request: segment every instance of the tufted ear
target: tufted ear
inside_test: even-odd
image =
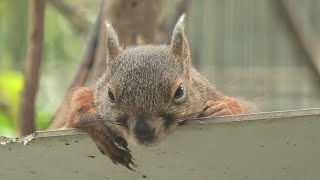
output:
[[[120,47],[118,36],[113,28],[111,24],[108,20],[105,21],[106,29],[106,39],[107,57],[107,65],[109,66],[113,63],[117,56],[119,56],[122,52],[123,51],[121,45]]]
[[[170,46],[171,50],[171,54],[173,55],[175,63],[181,67],[184,69],[182,70],[188,73],[191,66],[190,52],[187,40],[184,32],[185,18],[185,14],[181,15],[181,16],[176,24],[174,29],[173,32]]]

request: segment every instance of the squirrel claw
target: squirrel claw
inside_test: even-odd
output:
[[[100,139],[102,140],[98,142],[94,140],[96,143],[96,144],[100,150],[100,152],[102,148],[102,154],[106,155],[107,156],[111,159],[113,163],[118,164],[120,164],[126,167],[131,170],[133,170],[130,166],[130,164],[134,165],[134,163],[132,161],[132,154],[131,156],[130,151],[127,147],[127,142],[123,139],[120,137],[116,136],[116,138],[109,138],[110,136],[110,134],[104,134],[104,136],[99,136],[104,138]],[[111,137],[113,137],[112,134]]]
[[[128,165],[133,164],[132,160],[132,156],[128,147],[128,143],[123,138],[119,136],[110,128],[103,122],[101,118],[98,114],[94,103],[93,102],[93,91],[89,88],[81,88],[74,92],[71,99],[70,106],[69,119],[64,126],[67,128],[80,128],[89,135],[96,145],[101,153],[106,156],[110,158],[112,162],[116,164],[120,164],[130,169],[133,169]]]
[[[204,111],[201,116],[204,117],[213,116],[211,117],[218,116],[231,115],[233,114],[227,105],[223,102],[214,102],[208,101],[210,102],[206,103],[211,105],[207,105],[206,109]]]
[[[233,115],[242,114],[244,113],[244,109],[240,103],[234,99],[229,97],[224,97],[224,98],[218,101],[209,101],[206,103],[206,107],[200,117],[206,117],[211,116],[213,117],[218,116]]]
[[[131,169],[130,164],[134,165],[134,163],[132,161],[132,156],[129,152],[122,149],[118,147],[117,146],[116,144],[112,144],[109,148],[107,146],[104,152],[102,154],[106,155],[107,156],[111,159],[114,164],[120,164],[126,167],[131,170],[132,170],[132,167]]]
[[[132,154],[131,156],[130,151],[128,148],[128,143],[121,137],[116,134],[108,127],[101,121],[96,121],[96,123],[95,123],[90,126],[80,126],[84,131],[88,133],[91,138],[95,143],[98,148],[103,155],[105,155],[110,158],[113,163],[116,164],[120,164],[126,167],[131,170],[133,169],[128,165],[132,164],[135,165],[132,161]]]
[[[128,164],[126,166],[129,170],[134,171],[136,171],[131,167],[129,166],[132,165],[133,167],[137,167],[137,165],[136,165],[130,160]]]
[[[131,152],[129,148],[128,147],[128,142],[127,144],[126,140],[119,136],[115,136],[117,137],[113,137],[115,138],[113,139],[116,144],[120,147],[121,147],[125,150],[129,152]]]

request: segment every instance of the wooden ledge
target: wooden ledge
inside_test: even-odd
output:
[[[135,161],[138,165],[135,172],[130,171],[119,165],[115,165],[107,158],[101,155],[90,138],[77,129],[50,131],[39,131],[34,134],[20,139],[0,138],[0,167],[0,179],[17,180],[15,179],[33,180],[44,179],[48,180],[65,179],[71,180],[104,179],[150,179],[154,180],[173,179],[193,180],[198,179],[211,179],[228,180],[232,179],[267,180],[299,180],[304,179],[315,180],[320,178],[320,159],[318,155],[320,148],[320,108],[293,111],[273,112],[236,116],[217,117],[191,121],[171,135],[161,144],[152,148],[130,146]]]

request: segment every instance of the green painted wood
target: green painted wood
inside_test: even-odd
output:
[[[135,160],[138,165],[135,172],[130,171],[119,165],[115,165],[105,157],[101,155],[89,138],[78,130],[36,132],[34,138],[25,145],[17,142],[0,145],[0,179],[7,180],[47,180],[66,179],[70,180],[107,179],[129,179],[133,180],[144,179],[160,180],[167,179],[179,179],[188,180],[201,179],[237,180],[241,179],[252,180],[299,180],[303,179],[316,180],[320,179],[320,158],[319,154],[320,146],[320,109],[312,109],[298,111],[266,113],[249,115],[215,118],[192,122],[179,128],[175,133],[171,135],[161,145],[151,148],[131,147]],[[6,140],[0,137],[0,143],[4,144]]]

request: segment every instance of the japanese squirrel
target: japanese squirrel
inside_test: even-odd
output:
[[[88,134],[96,144],[101,153],[106,155],[115,163],[119,163],[129,168],[133,163],[131,154],[127,147],[127,141],[136,144],[146,146],[153,146],[159,143],[180,124],[195,117],[233,115],[248,113],[252,108],[245,102],[221,94],[214,86],[192,67],[188,43],[184,31],[185,15],[182,15],[176,24],[174,28],[170,45],[148,45],[134,46],[123,49],[120,45],[117,34],[110,23],[106,22],[107,37],[106,41],[107,53],[107,67],[105,73],[98,81],[95,89],[84,87],[79,88],[73,92],[70,98],[70,106],[68,118],[62,127],[55,128],[80,128]]]

